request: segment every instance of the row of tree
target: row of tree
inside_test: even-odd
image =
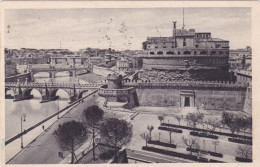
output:
[[[243,116],[236,114],[235,114],[228,112],[223,112],[222,117],[221,119],[215,118],[209,118],[207,122],[208,125],[210,125],[211,126],[206,126],[212,131],[215,131],[217,127],[221,129],[222,126],[225,126],[229,128],[232,134],[240,132],[242,130],[252,129],[252,117]],[[190,125],[194,128],[196,128],[197,124],[204,124],[203,120],[204,116],[202,113],[188,113],[185,118],[187,123],[187,126]],[[176,115],[175,118],[179,123],[180,126],[180,124],[181,120],[184,119],[182,116]],[[160,121],[161,124],[164,121],[165,117],[164,115],[159,115],[158,118]]]
[[[116,157],[118,149],[131,140],[132,134],[132,124],[126,121],[113,118],[109,118],[104,120],[104,111],[97,106],[93,105],[84,110],[82,115],[83,121],[78,122],[73,120],[73,121],[66,122],[59,127],[56,131],[55,136],[57,141],[59,145],[62,150],[67,151],[71,153],[71,165],[75,162],[76,155],[75,154],[75,150],[80,147],[83,143],[87,141],[89,135],[93,136],[92,137],[92,144],[93,160],[96,161],[95,152],[95,147],[96,145],[95,140],[99,134],[100,136],[101,142],[110,146],[114,149],[114,156]]]

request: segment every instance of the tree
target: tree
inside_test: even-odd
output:
[[[230,130],[233,135],[235,132],[239,132],[241,129],[245,130],[251,126],[252,126],[251,118],[249,118],[245,116],[244,117],[236,115],[231,113],[223,112],[222,117],[222,124],[227,126]]]
[[[158,119],[160,120],[160,124],[162,124],[162,120],[163,121],[165,116],[163,115],[158,115]]]
[[[154,129],[153,125],[148,125],[147,128],[150,134],[150,140],[152,140],[152,138],[151,134]]]
[[[182,116],[177,115],[175,116],[176,120],[179,122],[179,126],[182,119]]]
[[[225,112],[223,112],[222,115],[222,123],[224,126],[228,126],[229,123],[230,125],[230,121],[231,123],[235,115],[231,113]]]
[[[95,105],[91,105],[93,106],[90,106],[86,109],[83,112],[83,117],[86,125],[89,131],[90,130],[92,133],[92,138],[93,144],[92,142],[93,148],[93,159],[95,162],[95,142],[94,140],[96,136],[96,132],[99,130],[100,122],[103,119],[104,111],[97,106]]]
[[[199,145],[197,139],[197,138],[190,136],[187,137],[183,136],[182,139],[184,144],[189,148],[190,148],[190,155],[192,155],[192,148],[194,148],[199,149]]]
[[[247,159],[251,159],[252,157],[252,148],[250,146],[246,145],[247,146],[238,146],[237,153],[237,154],[243,158]]]
[[[71,154],[71,164],[75,163],[74,162],[75,154],[75,149],[83,144],[87,139],[87,133],[86,129],[82,123],[74,121],[69,121],[71,122],[66,122],[59,127],[55,134],[56,139],[61,149],[65,151],[69,151]]]
[[[212,132],[214,132],[216,128],[216,127],[220,127],[221,123],[221,121],[215,118],[213,119],[214,118],[209,118],[208,121],[209,126],[210,125]]]
[[[124,120],[121,120],[113,118],[108,118],[110,119],[107,119],[103,122],[102,123],[100,127],[100,134],[102,138],[106,141],[106,143],[114,147],[115,153],[115,157],[117,157],[117,152],[120,147],[130,142],[132,135],[132,124]]]
[[[146,146],[147,148],[147,143],[150,139],[150,135],[147,133],[145,132],[139,135],[143,138],[141,139],[144,139],[146,142]]]
[[[196,128],[196,125],[197,123],[202,121],[204,116],[203,115],[202,113],[189,113],[186,115],[186,119],[191,122],[193,123],[193,127]]]

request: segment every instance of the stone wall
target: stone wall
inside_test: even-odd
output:
[[[130,88],[120,89],[112,89],[100,88],[99,91],[99,96],[103,97],[109,102],[128,102],[122,107],[129,109],[134,107],[139,106],[139,103],[137,95],[135,88],[131,87]]]
[[[195,107],[201,107],[204,103],[204,108],[206,109],[223,110],[241,110],[241,112],[244,108],[246,93],[246,91],[241,89],[242,90],[237,90],[233,89],[229,90],[208,90],[194,89],[195,97]],[[141,88],[137,88],[136,90],[140,106],[157,106],[164,107],[169,106],[176,107],[180,107],[180,96],[182,89],[169,88],[167,89],[157,89]]]

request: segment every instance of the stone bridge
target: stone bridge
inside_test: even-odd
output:
[[[83,93],[88,91],[91,90],[96,90],[104,86],[104,84],[98,83],[85,84],[55,83],[34,83],[36,82],[29,83],[23,82],[25,83],[21,83],[7,82],[9,83],[5,83],[5,97],[8,98],[14,98],[14,101],[19,101],[33,98],[33,95],[31,95],[31,91],[34,89],[38,91],[41,95],[42,99],[41,98],[41,102],[46,102],[54,100],[55,100],[59,97],[56,94],[58,90],[62,89],[63,90],[69,95],[70,101],[71,102],[72,102],[80,98],[82,98]],[[10,93],[8,95],[8,91],[12,91],[14,95],[14,97],[12,97]]]
[[[71,77],[72,76],[76,76],[77,74],[77,72],[85,70],[85,71],[92,72],[92,66],[86,65],[59,65],[41,64],[31,64],[33,65],[29,65],[28,69],[31,74],[31,81],[34,81],[34,74],[41,72],[45,72],[49,73],[49,77],[54,78],[56,77],[56,73],[61,72],[68,71]]]

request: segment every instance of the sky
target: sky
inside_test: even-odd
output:
[[[142,42],[148,37],[167,37],[172,36],[173,26],[172,21],[177,21],[177,28],[182,28],[183,20],[183,8],[130,8],[128,9],[102,8],[91,9],[85,8],[83,9],[10,9],[5,11],[5,48],[18,48],[54,49],[57,48],[68,49],[74,51],[88,47],[105,49],[110,47],[116,50],[123,50],[127,49],[142,50]],[[229,40],[231,49],[244,48],[251,45],[251,8],[184,8],[184,19],[185,29],[194,29],[198,32],[211,32],[212,37]]]

